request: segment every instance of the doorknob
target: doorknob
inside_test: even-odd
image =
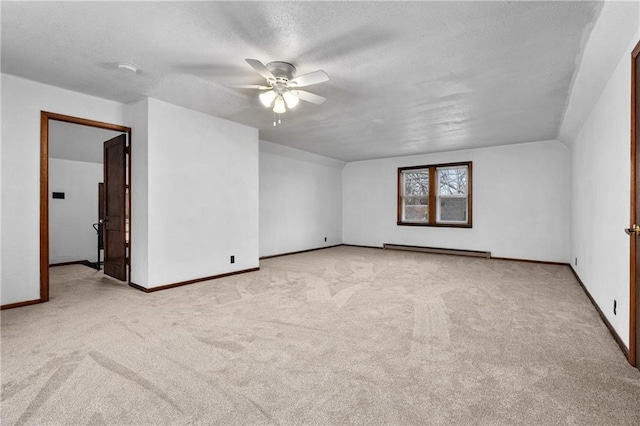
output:
[[[625,231],[628,235],[633,235],[631,234],[640,235],[640,226],[636,224],[635,224],[630,228],[626,228]]]

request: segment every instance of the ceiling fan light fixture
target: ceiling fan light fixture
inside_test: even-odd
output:
[[[329,77],[326,72],[320,70],[296,76],[296,67],[289,63],[278,61],[270,62],[265,65],[260,61],[256,59],[246,59],[246,62],[266,80],[266,86],[257,84],[246,85],[241,87],[249,89],[256,89],[260,90],[259,99],[262,105],[273,110],[274,114],[274,127],[281,122],[280,115],[286,113],[288,109],[292,109],[296,107],[300,100],[317,105],[321,105],[326,99],[323,97],[297,88],[309,86],[327,81]],[[275,114],[279,114],[276,122]]]
[[[284,101],[286,102],[286,106],[290,109],[294,108],[299,103],[299,99],[297,95],[290,91],[288,91],[283,94]]]
[[[270,107],[276,97],[276,93],[272,90],[271,90],[264,92],[259,95],[259,98],[262,104],[266,107]]]
[[[281,94],[275,98],[275,101],[273,111],[276,113],[281,114],[286,112],[285,102]]]

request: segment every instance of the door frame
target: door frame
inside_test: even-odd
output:
[[[128,242],[127,271],[128,280],[130,281],[131,269],[130,259],[131,247],[131,195],[132,191],[131,184],[131,155],[132,131],[130,127],[87,119],[50,112],[41,111],[40,154],[40,298],[39,303],[49,301],[49,121],[53,120],[126,133],[128,137],[128,156],[127,161],[128,207],[127,212],[129,220],[129,238]]]
[[[630,128],[631,147],[631,224],[636,224],[636,211],[638,207],[638,201],[636,195],[636,191],[640,190],[638,186],[638,172],[636,164],[639,159],[636,154],[636,148],[638,143],[640,143],[640,125],[637,121],[638,114],[636,110],[640,101],[637,97],[637,89],[640,85],[640,81],[637,81],[636,59],[640,54],[640,40],[631,53],[631,130]],[[630,244],[630,311],[629,344],[628,360],[630,364],[640,368],[640,364],[636,350],[639,330],[636,326],[637,322],[638,308],[637,304],[638,292],[638,280],[640,277],[636,272],[636,267],[637,237],[632,237]]]

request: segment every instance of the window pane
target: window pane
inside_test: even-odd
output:
[[[454,198],[448,198],[444,197],[440,199],[440,214],[439,221],[448,221],[467,222],[467,197],[462,198],[458,197]]]
[[[402,219],[405,221],[417,222],[421,221],[424,222],[428,221],[428,197],[406,197],[403,202],[404,202],[404,216]]]
[[[429,175],[428,170],[418,170],[420,171],[403,172],[404,178],[404,187],[405,195],[420,195],[424,196],[429,194]]]
[[[467,166],[463,167],[443,168],[438,168],[439,195],[463,195],[467,194]]]

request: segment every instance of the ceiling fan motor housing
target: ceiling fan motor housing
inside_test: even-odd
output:
[[[295,77],[296,72],[296,68],[292,64],[285,62],[275,61],[269,63],[265,65],[268,70],[276,77],[276,81],[283,81],[287,82],[291,80]]]

